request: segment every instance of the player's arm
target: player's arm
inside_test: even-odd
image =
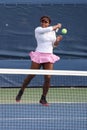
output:
[[[35,29],[35,33],[44,33],[49,32],[54,30],[59,29],[61,28],[62,24],[59,23],[59,24],[53,26],[45,27],[47,28],[38,27]]]
[[[54,47],[56,47],[63,38],[62,34],[61,36],[60,34],[58,37],[57,35],[56,41],[54,43]]]
[[[53,30],[56,30],[61,28],[62,26],[61,22],[60,24],[59,22],[58,24],[53,26]]]

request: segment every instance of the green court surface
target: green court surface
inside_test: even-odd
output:
[[[68,102],[73,103],[87,103],[87,88],[50,88],[49,92],[47,96],[47,99],[49,103],[70,103]],[[22,97],[22,99],[20,103],[26,103],[24,104],[33,103],[39,103],[39,100],[41,96],[42,92],[42,88],[26,88],[24,93]],[[19,88],[0,88],[0,104],[12,104],[16,103],[15,98],[19,90]]]

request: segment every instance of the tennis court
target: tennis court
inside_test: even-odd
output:
[[[39,0],[0,0],[0,68],[19,68],[19,70],[4,69],[0,69],[0,130],[87,130],[87,46],[87,31],[86,27],[87,23],[86,15],[87,9],[87,4],[86,0],[52,0],[54,1],[48,0],[43,1]],[[54,71],[54,73],[51,73],[52,75],[51,87],[47,96],[47,101],[51,104],[47,107],[43,106],[39,103],[42,91],[43,77],[44,74],[49,74],[49,71],[45,73],[33,72],[38,76],[30,83],[28,87],[25,91],[22,98],[21,102],[17,103],[15,100],[17,94],[26,75],[28,74],[32,74],[30,70],[28,71],[29,66],[31,62],[28,53],[32,50],[34,50],[36,46],[36,42],[34,38],[34,28],[38,25],[38,21],[43,14],[49,15],[52,19],[52,23],[53,25],[59,22],[61,22],[63,26],[68,29],[68,33],[62,37],[64,37],[62,42],[57,49],[56,47],[54,51],[55,55],[60,55],[61,59],[60,61],[56,63],[54,68],[58,70],[67,70],[63,72],[61,71]],[[82,72],[80,71],[66,71],[69,70],[82,70]],[[25,70],[20,70],[20,68],[26,68],[26,72]],[[61,31],[58,33],[61,34]]]
[[[0,129],[3,130],[20,130],[18,129],[25,130],[86,130],[87,128],[87,90],[86,86],[84,87],[60,87],[54,87],[50,88],[47,98],[47,99],[50,104],[48,107],[40,105],[39,102],[39,100],[41,95],[42,89],[42,87],[37,88],[31,87],[29,89],[29,87],[25,90],[24,94],[20,103],[15,102],[15,98],[19,89],[19,88],[10,87],[6,88],[0,88]]]

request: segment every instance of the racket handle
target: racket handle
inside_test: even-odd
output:
[[[57,33],[59,29],[57,27],[56,32]]]

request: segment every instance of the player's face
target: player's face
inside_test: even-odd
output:
[[[49,20],[45,19],[42,19],[41,21],[41,25],[44,29],[44,27],[48,27],[50,23],[49,24]]]

